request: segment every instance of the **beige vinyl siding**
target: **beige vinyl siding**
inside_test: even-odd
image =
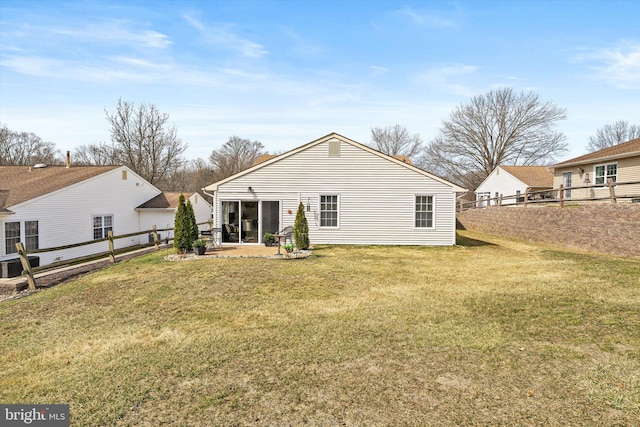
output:
[[[620,182],[627,182],[640,181],[640,156],[618,160],[618,176],[617,180]],[[623,195],[627,194],[640,195],[640,184],[636,185],[624,186],[619,187],[620,194]],[[616,189],[616,193],[618,193],[618,189]]]
[[[216,195],[217,201],[215,215],[219,222],[219,200],[281,200],[282,226],[293,225],[298,203],[310,204],[310,211],[306,211],[312,243],[362,244],[450,245],[455,243],[455,194],[449,186],[399,164],[353,145],[340,141],[340,156],[329,156],[328,140],[220,185]],[[319,195],[339,195],[339,229],[319,228]],[[434,227],[429,229],[414,228],[415,195],[434,195]],[[252,194],[247,191],[250,185],[253,190]]]
[[[621,159],[594,162],[577,166],[561,168],[556,168],[554,172],[554,188],[558,188],[562,181],[562,176],[563,172],[573,172],[573,186],[584,186],[585,174],[589,172],[589,179],[593,185],[595,178],[595,167],[598,165],[617,163],[617,182],[627,182],[640,181],[640,156]],[[598,188],[573,190],[573,197],[582,199],[587,197],[587,191],[589,191],[590,197],[601,198],[609,197],[609,192],[608,187],[604,186]],[[636,195],[640,194],[640,185],[625,185],[616,187],[616,194],[619,198],[628,195]],[[583,174],[579,174],[579,168],[584,170]]]

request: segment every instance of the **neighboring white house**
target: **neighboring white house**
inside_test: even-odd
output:
[[[140,230],[150,230],[155,225],[158,230],[173,228],[179,201],[180,194],[185,194],[186,199],[190,201],[198,224],[211,222],[211,205],[198,193],[162,192],[152,199],[147,201],[136,208],[139,213],[140,223]],[[173,233],[159,232],[161,239],[169,238],[173,237]],[[199,225],[200,230],[207,230],[210,225]]]
[[[455,245],[455,194],[466,190],[414,166],[408,162],[390,156],[337,134],[333,133],[280,155],[268,158],[246,170],[208,186],[204,190],[214,195],[214,226],[223,228],[223,242],[260,243],[265,232],[273,233],[293,224],[298,207],[301,202],[308,222],[310,243],[352,244],[445,245]]]
[[[502,203],[504,205],[523,201],[525,192],[528,189],[534,192],[548,190],[552,189],[553,181],[553,173],[545,166],[498,166],[489,175],[476,189],[476,200],[479,207],[491,205],[497,205],[500,194],[504,197]]]
[[[0,261],[17,258],[15,243],[22,241],[28,251],[69,245],[105,237],[110,229],[116,235],[134,233],[152,228],[154,220],[158,218],[157,228],[165,228],[168,223],[172,229],[174,221],[169,210],[155,218],[152,210],[135,209],[162,194],[160,190],[142,178],[126,166],[55,166],[41,167],[19,166],[1,166],[0,171]],[[106,251],[108,247],[106,241],[75,248],[37,254],[40,265]],[[143,235],[114,240],[117,248],[148,243],[148,235]],[[208,204],[199,197],[191,200],[196,211],[209,210]],[[209,213],[200,217],[207,222],[210,217]]]

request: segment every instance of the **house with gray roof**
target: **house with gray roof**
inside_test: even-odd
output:
[[[155,225],[159,228],[173,228],[178,193],[164,193],[126,166],[0,166],[0,261],[17,258],[16,242],[22,242],[27,250],[50,248],[69,245],[106,237],[109,230],[117,236],[151,229]],[[106,241],[85,246],[38,254],[40,265],[103,252],[107,249]],[[208,221],[210,217],[210,206],[200,195],[191,194],[192,202],[202,221]],[[116,248],[149,243],[148,236],[140,235],[115,240]]]
[[[312,244],[451,245],[456,243],[456,195],[467,190],[415,166],[406,158],[393,157],[336,133],[331,133],[280,155],[263,157],[251,167],[234,175],[205,187],[206,192],[213,195],[213,225],[223,229],[223,243],[260,244],[265,233],[274,233],[288,226],[293,226],[298,208],[302,205],[308,224],[309,237]]]

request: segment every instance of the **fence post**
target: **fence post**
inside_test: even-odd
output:
[[[503,196],[501,192],[499,195],[498,206],[501,207],[502,207],[503,200]]]
[[[529,187],[527,187],[526,189],[525,187],[524,200],[524,208],[525,206],[526,208],[529,195]]]
[[[614,190],[613,182],[612,178],[608,178],[607,181],[607,183],[609,190],[610,195],[611,203],[616,203],[615,188]]]
[[[109,252],[109,258],[111,264],[115,263],[115,255],[114,244],[113,233],[110,229],[108,232]]]
[[[28,257],[23,245],[22,242],[17,242],[16,246],[21,263],[23,268],[23,272],[26,276],[29,288],[29,289],[34,290],[36,289],[36,285],[35,281]]]
[[[563,208],[564,206],[564,188],[563,184],[560,184],[559,187],[559,197],[560,207]]]
[[[159,237],[156,226],[157,225],[153,225],[153,236],[155,248],[156,250],[159,249]]]

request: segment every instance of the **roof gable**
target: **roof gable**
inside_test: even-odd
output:
[[[185,197],[185,201],[191,197],[195,193],[173,192],[166,192],[166,191],[159,194],[153,198],[137,207],[136,209],[177,209],[179,202],[179,198],[182,193]]]
[[[588,163],[595,163],[601,160],[638,156],[640,156],[640,137],[623,143],[590,153],[561,162],[552,166],[553,168]]]
[[[64,166],[49,166],[42,168],[35,168],[28,166],[0,166],[0,211],[5,210],[9,207],[53,192],[119,168],[123,166],[76,166],[68,168]]]
[[[454,192],[465,192],[466,190],[446,180],[414,166],[409,162],[404,161],[402,157],[399,158],[387,155],[379,151],[350,139],[336,133],[331,133],[325,136],[280,155],[269,158],[261,162],[257,162],[251,167],[236,174],[205,187],[204,190],[209,191],[216,191],[219,185],[223,184],[250,173],[254,171],[291,156],[325,142],[336,139],[344,143],[351,145],[380,157],[425,176],[451,187]]]

